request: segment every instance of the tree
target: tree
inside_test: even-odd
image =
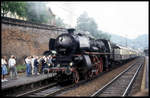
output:
[[[60,17],[56,17],[56,26],[61,27],[65,27],[66,26],[63,21]]]
[[[26,5],[27,20],[32,22],[41,23],[48,23],[51,18],[51,16],[49,12],[47,7],[46,7],[45,3],[39,2],[33,2],[35,3],[31,2],[27,2]]]
[[[104,39],[110,40],[110,35],[106,34],[106,33],[99,30],[98,29],[97,24],[93,18],[89,17],[88,16],[87,12],[82,13],[80,16],[79,16],[77,20],[77,24],[76,28],[77,30],[86,32],[86,31],[90,32],[91,35],[97,39],[101,39],[99,38]]]
[[[85,13],[81,14],[77,20],[77,28],[76,26],[77,30],[89,31],[89,32],[93,30],[93,27],[96,28],[97,26],[95,22],[94,23],[93,19],[91,20],[88,16],[87,12],[83,12]],[[94,25],[91,27],[90,28],[88,27],[92,24]]]
[[[85,13],[81,14],[77,20],[77,28],[76,26],[77,30],[81,30],[86,32],[87,31],[91,33],[91,35],[96,36],[97,32],[97,25],[93,18],[88,17],[88,16],[87,12],[83,12]]]
[[[26,3],[24,2],[16,2],[8,1],[5,1],[1,2],[1,15],[4,16],[9,12],[11,12],[14,16],[16,14],[20,17],[26,17]]]

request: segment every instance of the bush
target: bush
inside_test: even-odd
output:
[[[18,72],[20,72],[21,70],[21,72],[26,70],[26,65],[24,64],[22,65],[17,65],[16,67]]]

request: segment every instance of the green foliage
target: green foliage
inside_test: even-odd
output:
[[[87,31],[91,33],[96,33],[97,31],[96,32],[97,28],[97,25],[94,20],[93,18],[89,18],[87,13],[85,11],[84,13],[80,15],[80,16],[77,20],[77,30]]]
[[[41,23],[48,23],[51,17],[51,16],[47,8],[46,7],[45,3],[39,2],[40,3],[36,2],[32,3],[34,2],[28,2],[26,3],[27,7],[26,5],[27,20],[32,22]]]
[[[14,16],[15,14],[19,16],[19,17],[23,17],[27,19],[27,21],[29,21],[37,23],[41,23],[50,24],[51,21],[55,21],[55,16],[51,13],[50,12],[46,6],[46,3],[40,2],[21,2],[15,1],[17,2],[11,1],[4,1],[6,2],[2,2],[1,5],[1,15],[4,16],[9,12],[11,12]],[[56,21],[56,26],[60,26],[63,27],[66,25],[62,22],[64,21],[60,18],[57,18]]]
[[[65,27],[66,26],[63,21],[60,17],[57,17],[56,20],[56,26],[61,27]]]
[[[88,17],[88,16],[87,12],[85,12],[79,16],[77,20],[77,24],[76,29],[82,31],[86,32],[86,31],[90,32],[91,35],[97,39],[105,39],[110,40],[110,37],[112,37],[104,32],[98,30],[97,24],[93,18]]]
[[[14,16],[16,14],[20,17],[26,17],[26,3],[22,2],[17,2],[7,1],[3,1],[1,4],[1,15],[4,16],[10,11]]]
[[[24,64],[22,65],[17,65],[16,67],[18,72],[19,71],[25,71],[26,69],[26,65]]]

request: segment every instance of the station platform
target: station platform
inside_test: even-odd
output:
[[[1,89],[4,90],[11,88],[17,87],[25,85],[32,83],[33,83],[44,80],[50,78],[51,78],[57,74],[53,73],[55,74],[51,73],[49,74],[41,74],[36,76],[32,75],[33,76],[28,77],[24,74],[20,76],[18,76],[18,78],[14,80],[13,80],[9,78],[6,79],[9,81],[1,82]]]
[[[149,93],[149,57],[147,56],[145,56],[145,60],[144,67],[143,77],[141,87],[141,91],[148,91]]]

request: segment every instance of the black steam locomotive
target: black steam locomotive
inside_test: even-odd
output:
[[[74,83],[79,83],[77,82],[81,79],[90,79],[102,72],[105,71],[109,70],[111,67],[111,62],[113,62],[114,52],[110,43],[108,40],[100,39],[95,40],[95,39],[88,37],[87,37],[82,34],[74,34],[74,29],[68,29],[68,33],[59,35],[56,39],[50,39],[49,46],[49,51],[55,50],[56,52],[55,62],[55,66],[51,68],[50,69],[51,72],[55,72],[57,73],[56,77],[59,83],[68,80],[72,81]]]

